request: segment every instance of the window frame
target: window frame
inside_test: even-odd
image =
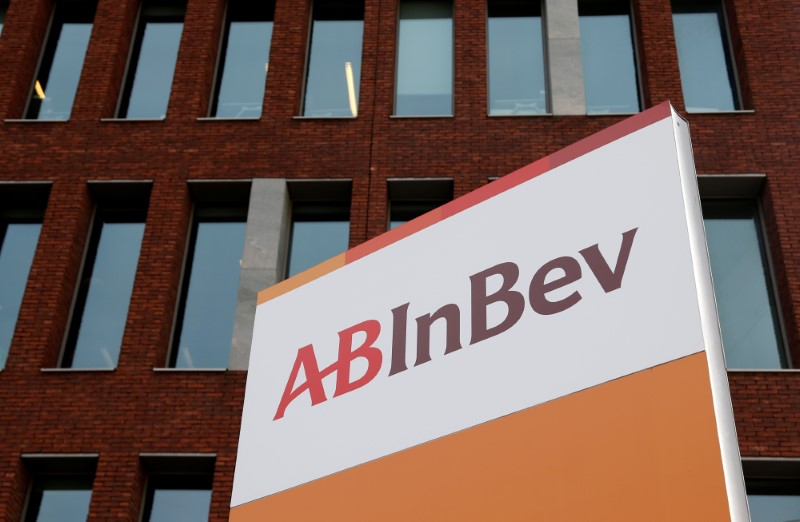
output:
[[[177,483],[181,485],[186,484],[190,486],[184,489],[209,490],[212,501],[214,493],[214,475],[217,455],[213,453],[140,453],[139,458],[141,468],[145,475],[138,521],[143,522],[148,521],[152,509],[155,490],[162,481],[170,485]],[[181,489],[180,487],[163,489]],[[209,514],[212,509],[209,505]]]
[[[434,178],[387,178],[387,230],[392,230],[391,223],[398,220],[393,219],[396,205],[407,206],[399,212],[404,212],[410,217],[402,221],[408,222],[454,200],[454,179],[447,177],[436,177]]]
[[[33,504],[37,488],[37,480],[51,480],[55,478],[76,478],[81,481],[91,477],[89,512],[91,514],[91,497],[94,493],[94,482],[96,478],[97,464],[99,455],[94,453],[80,454],[43,454],[23,453],[20,457],[26,470],[30,474],[24,501],[21,520],[25,522],[34,521],[40,509],[40,504],[33,509]]]

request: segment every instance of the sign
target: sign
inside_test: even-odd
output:
[[[232,499],[231,520],[730,520],[746,520],[748,516],[710,275],[687,124],[665,102],[526,167],[259,294]]]

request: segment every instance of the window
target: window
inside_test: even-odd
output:
[[[29,522],[85,521],[88,517],[96,464],[96,456],[64,457],[36,456],[23,456],[32,476],[26,511],[23,520]]]
[[[36,79],[32,91],[26,115],[26,119],[53,120],[65,120],[69,119],[78,85],[88,44],[92,29],[96,3],[66,3],[60,2],[56,7]]]
[[[195,210],[180,306],[174,346],[168,366],[180,368],[227,368],[232,338],[246,225],[247,211],[246,201],[243,205],[219,206],[197,205]]]
[[[364,5],[363,0],[314,0],[313,13],[303,115],[316,117],[357,116],[361,63]]]
[[[3,369],[9,352],[16,324],[38,240],[43,212],[49,190],[49,187],[31,185],[22,190],[4,191],[0,196],[0,369]]]
[[[118,113],[119,118],[159,119],[164,118],[166,114],[182,31],[185,8],[185,3],[163,2],[147,2],[143,4],[128,67],[126,82]]]
[[[489,111],[490,115],[545,114],[547,110],[541,7],[540,3],[522,0],[488,0],[488,31]]]
[[[452,2],[448,0],[421,1],[417,0],[400,0],[396,83],[395,114],[405,116],[453,115],[453,37]]]
[[[128,207],[100,203],[96,209],[66,343],[60,367],[74,368],[110,369],[116,367],[124,333],[144,229],[146,206]]]
[[[751,518],[752,522],[787,522],[800,520],[800,461],[793,459],[781,459],[773,460],[762,458],[749,459],[743,458],[742,463]]]
[[[584,82],[587,113],[592,114],[617,113],[634,113],[640,110],[636,63],[629,0],[618,0],[609,2],[597,0],[579,0],[579,19]]]
[[[673,21],[685,106],[688,111],[726,111],[737,110],[741,108],[738,94],[735,70],[730,50],[723,7],[720,0],[672,0]]]
[[[753,200],[741,199],[704,199],[703,212],[714,286],[722,333],[727,368],[760,369],[781,368],[787,365],[784,351],[777,310],[771,289],[769,273],[758,216],[758,208]]]
[[[440,206],[453,199],[453,179],[396,179],[388,181],[388,192],[390,205],[389,220],[389,229],[395,228]]]
[[[213,480],[214,456],[176,456],[142,455],[141,459],[148,475],[142,517],[143,522],[170,522],[178,520],[184,522],[207,521],[209,517]]]
[[[8,7],[6,2],[0,2],[0,36],[2,36],[3,28],[4,25],[7,8]]]
[[[226,25],[218,71],[217,86],[211,112],[211,117],[224,118],[257,118],[261,115],[264,91],[268,70],[269,55],[273,25],[274,2],[264,2],[254,3],[241,0],[232,0],[227,4]]]
[[[349,243],[349,206],[351,187],[351,182],[331,181],[329,182],[295,182],[288,185],[290,196],[292,200],[292,221],[287,274],[289,278],[347,250]]]

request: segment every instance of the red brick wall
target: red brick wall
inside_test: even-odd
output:
[[[264,112],[260,121],[196,121],[207,113],[222,24],[223,0],[189,0],[167,120],[154,122],[100,122],[113,116],[121,88],[138,5],[135,0],[101,0],[70,123],[0,123],[0,182],[38,180],[54,183],[7,367],[0,375],[0,520],[17,520],[21,512],[29,480],[18,456],[22,453],[100,453],[90,520],[136,520],[144,476],[137,458],[140,452],[217,453],[211,518],[227,519],[245,373],[156,373],[152,368],[164,365],[169,344],[190,212],[187,179],[352,178],[351,246],[382,233],[387,221],[387,177],[454,177],[456,197],[622,119],[614,116],[487,117],[485,0],[455,0],[455,114],[447,118],[392,118],[397,0],[366,0],[359,118],[340,120],[297,119],[301,104],[310,1],[277,0]],[[780,303],[794,361],[800,361],[798,322],[800,314],[800,194],[796,178],[800,164],[800,124],[796,83],[800,64],[800,40],[791,21],[800,20],[800,3],[732,0],[727,5],[737,26],[732,30],[739,70],[746,73],[745,100],[754,113],[689,115],[698,171],[703,174],[764,173],[769,177],[762,199]],[[153,182],[147,222],[118,368],[112,372],[40,372],[57,364],[90,223],[92,203],[87,180],[149,180]],[[734,373],[730,377],[742,454],[753,456],[800,456],[800,376],[792,372]],[[22,117],[52,7],[50,0],[12,0],[0,42],[0,119]],[[684,109],[668,0],[633,0],[645,106],[670,99],[680,112]]]

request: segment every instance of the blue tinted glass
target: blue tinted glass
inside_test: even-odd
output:
[[[588,114],[607,113],[629,113],[638,112],[640,108],[638,96],[637,77],[629,14],[581,15],[579,19],[580,25],[581,48],[585,89],[586,106]]]
[[[490,2],[488,23],[489,113],[493,115],[526,114],[545,114],[547,110],[541,16],[524,16],[516,13],[527,11],[525,3],[514,5],[519,11],[502,10],[497,17],[493,15],[494,4]]]
[[[428,2],[404,0],[400,5],[396,84],[395,114],[408,116],[449,115],[453,114],[453,40],[452,5],[450,1],[434,1]]]
[[[326,20],[315,14],[312,29],[304,108],[304,115],[321,117],[328,116],[357,116],[361,60],[363,20]]]
[[[29,224],[11,223],[7,225],[3,236],[2,223],[0,223],[0,267],[0,370],[4,367],[12,339],[17,319],[38,239],[41,226],[40,224]]]
[[[292,235],[288,266],[288,275],[292,276],[331,258],[347,250],[349,239],[349,221],[300,221],[294,220],[292,227]]]
[[[164,118],[166,114],[183,26],[182,22],[175,21],[175,16],[163,19],[156,17],[143,17],[142,22],[144,26],[135,54],[138,58],[130,67],[128,74],[132,76],[127,100],[123,100],[123,110],[120,116],[127,118]]]
[[[259,117],[261,112],[268,66],[273,21],[230,21],[223,65],[220,77],[214,116],[222,118]]]
[[[176,521],[187,522],[199,522],[208,520],[212,492],[208,490],[155,489],[151,509],[147,522],[172,522]]]
[[[25,520],[40,522],[46,522],[83,521],[87,520],[92,492],[90,483],[80,479],[71,484],[69,479],[63,479],[49,480],[45,479],[40,491],[37,491],[32,500],[34,502],[38,501],[38,506],[31,506],[27,509],[36,514],[35,518],[29,513]]]
[[[750,513],[752,522],[791,522],[800,520],[800,496],[794,495],[748,495],[748,501],[750,508]]]
[[[185,299],[177,352],[174,365],[180,368],[227,368],[231,343],[238,291],[242,254],[244,246],[245,222],[199,222],[197,226],[187,291]]]
[[[766,369],[782,367],[782,348],[766,275],[765,260],[762,253],[755,219],[742,217],[720,218],[705,218],[705,225],[714,286],[721,327],[727,368]]]
[[[81,368],[116,368],[124,331],[144,229],[144,223],[103,223],[90,274],[90,281],[82,281],[82,286],[87,285],[86,293],[70,367]]]
[[[64,120],[69,119],[92,29],[93,12],[63,14],[60,5],[56,12],[31,96],[27,118],[49,120]]]
[[[673,14],[673,21],[684,99],[687,110],[698,111],[725,111],[738,109],[735,82],[727,47],[726,37],[723,31],[723,19],[720,4],[704,2],[702,3],[710,6],[708,11],[699,11],[693,8],[691,12],[680,12],[677,8]]]

